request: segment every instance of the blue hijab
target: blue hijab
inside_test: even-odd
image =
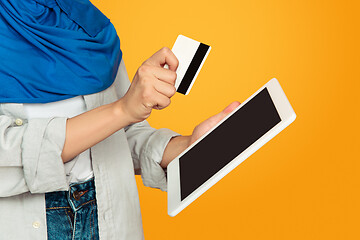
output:
[[[0,103],[44,103],[62,100],[80,95],[92,94],[104,90],[112,84],[115,78],[122,55],[120,48],[120,42],[115,29],[108,19],[94,6],[87,0],[0,0]]]

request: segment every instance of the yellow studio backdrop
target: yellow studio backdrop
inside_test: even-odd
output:
[[[295,122],[264,146],[173,219],[167,215],[167,194],[158,190],[145,187],[137,176],[142,212],[145,238],[153,240],[170,239],[303,239],[360,239],[360,161],[359,152],[360,116],[359,112],[360,68],[359,1],[273,0],[246,1],[238,0],[207,1],[203,0],[161,1],[137,0],[93,0],[92,2],[111,19],[120,37],[124,60],[131,79],[142,62],[163,46],[172,47],[179,33],[210,45],[212,49],[189,95],[185,96],[177,93],[172,99],[172,104],[165,110],[153,112],[148,120],[152,126],[157,128],[166,127],[185,135],[190,134],[195,126],[203,120],[220,111],[233,100],[243,101],[274,76],[278,79],[297,114]]]

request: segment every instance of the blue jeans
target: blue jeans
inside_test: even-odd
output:
[[[62,191],[46,193],[45,195],[46,201],[46,212],[48,236],[48,240],[59,240],[57,239],[66,240],[95,240],[99,239],[97,206],[96,202],[95,193],[94,178],[85,182],[72,184],[71,183],[69,191]]]

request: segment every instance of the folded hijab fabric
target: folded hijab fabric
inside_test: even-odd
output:
[[[81,95],[91,94],[104,90],[112,84],[115,78],[122,55],[120,48],[120,42],[115,29],[108,19],[94,6],[87,0],[0,0],[0,103],[44,103],[57,101]]]

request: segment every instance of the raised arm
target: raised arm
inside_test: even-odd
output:
[[[67,120],[66,137],[62,155],[63,161],[66,162],[70,160],[80,153],[106,138],[115,132],[129,125],[143,121],[150,116],[152,109],[162,109],[166,107],[170,104],[170,99],[176,92],[174,85],[176,77],[175,71],[179,62],[169,48],[162,48],[142,64],[137,71],[130,87],[124,96],[117,101],[113,103],[102,106]],[[170,69],[163,69],[164,64],[168,64]]]

